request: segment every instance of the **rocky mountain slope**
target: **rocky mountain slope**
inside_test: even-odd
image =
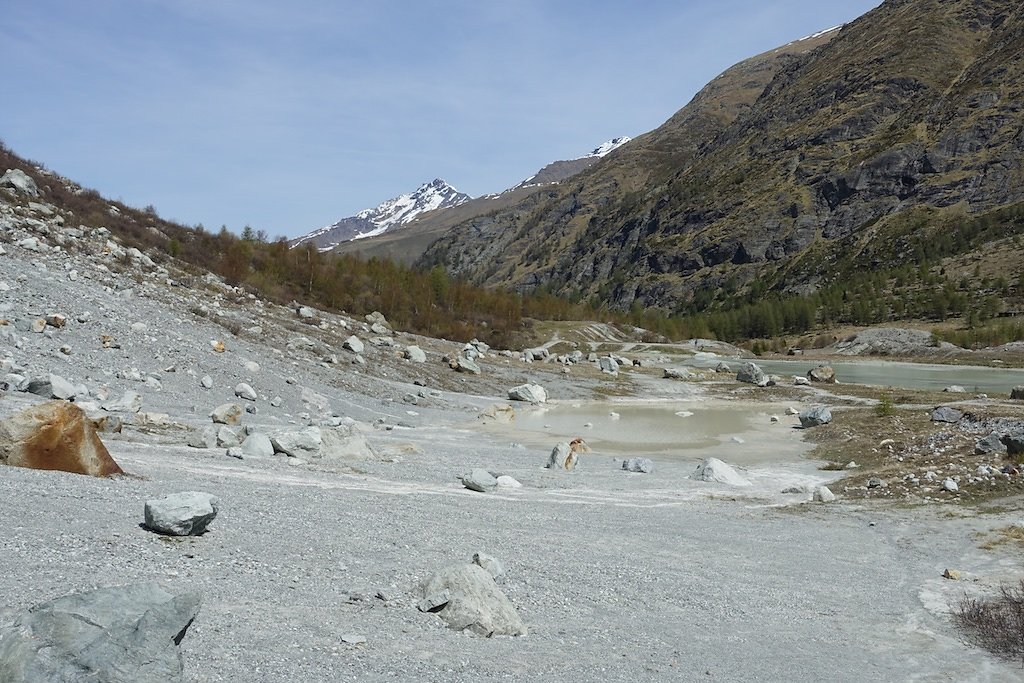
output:
[[[1022,110],[1024,94],[1024,9],[1009,0],[890,0],[849,25],[743,61],[716,78],[663,126],[637,139],[607,161],[562,184],[492,215],[470,219],[437,241],[420,261],[424,265],[439,264],[478,283],[528,289],[544,286],[567,296],[593,296],[623,309],[634,304],[684,310],[697,293],[722,303],[751,285],[788,292],[812,292],[837,275],[835,263],[842,258],[850,273],[913,261],[910,241],[957,228],[959,217],[973,217],[1024,201]]]
[[[432,243],[454,226],[476,218],[504,210],[525,200],[545,187],[563,182],[579,174],[630,141],[630,137],[622,136],[603,143],[586,155],[575,159],[554,161],[540,169],[537,173],[513,187],[499,193],[482,196],[457,206],[420,214],[413,220],[395,227],[380,235],[364,240],[343,242],[336,247],[337,253],[356,253],[368,257],[384,257],[410,264],[420,257]]]
[[[389,230],[408,223],[423,213],[455,207],[470,201],[472,197],[459,191],[440,178],[422,185],[414,191],[388,200],[374,208],[361,211],[354,216],[341,219],[335,223],[290,241],[290,246],[312,243],[322,250],[328,250],[344,242],[369,238],[383,234]]]

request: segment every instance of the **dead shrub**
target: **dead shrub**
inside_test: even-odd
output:
[[[971,643],[1005,659],[1019,661],[1024,668],[1024,579],[1018,584],[1003,584],[996,596],[984,599],[978,599],[965,596],[954,609],[953,616],[956,623],[967,636]]]

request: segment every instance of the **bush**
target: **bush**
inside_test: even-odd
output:
[[[1020,661],[1024,667],[1024,579],[1017,585],[1002,585],[997,596],[987,599],[976,599],[965,596],[953,612],[954,621],[967,635],[970,642],[975,645],[981,647],[1002,658]]]
[[[892,396],[888,394],[883,394],[879,399],[878,403],[875,407],[875,414],[881,417],[892,416],[895,412],[894,402]]]

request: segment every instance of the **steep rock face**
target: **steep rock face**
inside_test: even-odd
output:
[[[462,224],[432,246],[420,263],[439,264],[480,284],[511,286],[525,291],[544,284],[563,294],[600,295],[606,302],[623,307],[636,303],[674,308],[699,289],[715,289],[730,277],[742,282],[775,276],[779,288],[799,289],[822,274],[825,264],[790,275],[786,270],[814,244],[827,252],[857,237],[885,230],[888,221],[917,206],[978,213],[1024,200],[1022,113],[1019,104],[1024,96],[1024,19],[1018,4],[1007,0],[891,0],[853,23],[809,40],[795,42],[736,65],[712,81],[690,103],[658,129],[635,140],[614,157],[567,183],[494,215]]]

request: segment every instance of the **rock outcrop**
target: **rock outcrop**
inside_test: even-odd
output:
[[[419,605],[420,611],[437,613],[451,629],[459,631],[467,630],[475,634],[488,637],[497,635],[518,636],[527,634],[527,629],[510,601],[497,585],[491,573],[477,564],[452,565],[438,572],[425,581],[421,587],[422,600]]]
[[[98,436],[93,424],[79,407],[63,401],[51,401],[22,411],[0,422],[0,464],[46,470],[55,470],[101,477],[123,473]]]

